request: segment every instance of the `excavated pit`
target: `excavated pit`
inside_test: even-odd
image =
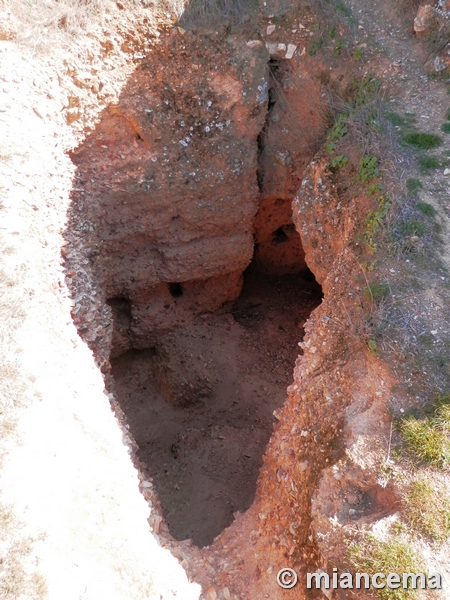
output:
[[[189,538],[198,546],[206,546],[252,504],[266,448],[273,430],[274,411],[284,405],[303,334],[303,324],[322,299],[321,289],[307,265],[301,239],[293,223],[292,201],[324,128],[321,96],[305,72],[299,76],[284,58],[269,56],[262,43],[248,44],[231,36],[216,44],[208,37],[174,34],[133,73],[117,105],[106,108],[94,132],[71,154],[76,170],[65,253],[68,282],[75,298],[72,316],[83,339],[89,344],[105,377],[105,383],[125,415],[144,476],[152,480],[169,531],[177,541]]]
[[[192,324],[161,336],[151,348],[130,351],[112,360],[112,371],[115,381],[117,398],[130,426],[130,431],[139,447],[138,455],[152,477],[166,521],[173,536],[179,540],[191,538],[196,545],[206,546],[233,521],[233,513],[246,511],[254,499],[256,483],[264,452],[272,431],[273,411],[283,404],[302,336],[304,322],[320,301],[321,290],[311,273],[268,278],[252,264],[246,272],[243,292],[235,304],[212,315],[203,313]]]

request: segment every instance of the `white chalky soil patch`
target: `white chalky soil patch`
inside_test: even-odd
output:
[[[151,509],[139,491],[139,480],[118,422],[113,415],[100,372],[95,366],[91,351],[80,341],[70,317],[70,300],[65,286],[60,256],[61,237],[71,188],[72,166],[64,151],[70,143],[71,135],[61,116],[57,102],[48,97],[41,99],[38,113],[32,109],[34,95],[33,78],[54,73],[52,69],[29,68],[27,56],[22,57],[14,47],[2,42],[0,56],[5,95],[0,100],[0,118],[2,202],[0,240],[2,251],[2,270],[10,276],[7,290],[13,291],[12,313],[17,309],[23,312],[23,324],[11,334],[5,321],[0,331],[4,354],[17,359],[20,375],[7,406],[11,423],[15,423],[12,433],[3,436],[1,445],[0,504],[12,509],[20,538],[33,538],[30,553],[24,553],[22,559],[24,571],[39,573],[47,588],[47,598],[51,600],[131,600],[171,598],[198,599],[201,586],[189,582],[183,568],[150,531],[148,520]],[[29,588],[19,597],[36,599],[36,595]]]

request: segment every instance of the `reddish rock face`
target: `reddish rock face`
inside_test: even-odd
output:
[[[255,261],[260,271],[270,276],[275,275],[296,274],[306,270],[305,254],[302,246],[300,237],[292,221],[291,201],[285,199],[268,196],[262,199],[255,222]]]
[[[213,41],[190,34],[174,34],[135,71],[117,106],[106,110],[96,131],[72,157],[78,168],[76,189],[84,187],[85,193],[74,202],[85,220],[83,246],[88,249],[94,276],[108,298],[124,298],[130,302],[131,337],[136,348],[148,345],[150,334],[183,324],[199,312],[216,310],[221,304],[238,296],[241,288],[241,275],[253,256],[253,224],[259,192],[257,182],[257,138],[265,122],[268,100],[267,52],[261,43],[251,47],[231,37]],[[183,292],[174,296],[167,286],[175,282]],[[116,347],[124,349],[126,345],[116,331]]]
[[[88,278],[98,286],[96,315],[92,307],[77,312],[78,325],[99,321],[89,334],[97,348],[103,345],[105,358],[109,356],[111,309],[114,317],[113,357],[130,348],[148,348],[161,333],[185,325],[201,312],[212,312],[241,294],[242,274],[254,256],[259,269],[269,276],[300,273],[306,269],[301,240],[292,223],[291,201],[325,126],[322,95],[304,58],[290,60],[271,57],[261,42],[246,43],[230,37],[172,33],[132,74],[117,106],[107,107],[94,133],[72,155],[77,168],[72,216],[72,231],[77,231],[81,253],[90,260],[81,267],[90,273]]]

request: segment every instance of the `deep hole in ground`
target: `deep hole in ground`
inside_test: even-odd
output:
[[[216,51],[229,71],[225,77],[218,73],[213,81],[200,79],[195,69],[175,90],[176,74],[165,54],[162,58],[161,81],[154,81],[154,70],[144,63],[130,80],[117,106],[106,109],[94,133],[71,156],[77,168],[65,254],[68,280],[73,290],[73,317],[81,336],[89,345],[105,377],[105,383],[126,416],[130,433],[138,445],[139,468],[152,480],[169,530],[178,541],[189,538],[198,546],[206,546],[233,521],[234,513],[246,511],[253,502],[264,453],[273,430],[274,410],[285,402],[306,319],[321,300],[321,289],[306,264],[301,239],[292,221],[292,202],[321,126],[320,114],[314,112],[317,103],[305,83],[294,83],[292,69],[284,59],[268,57],[262,49],[257,58],[257,68],[248,71],[248,60],[256,58],[247,45],[236,55],[231,44],[227,52]],[[292,134],[285,125],[295,112],[300,107],[303,125]],[[193,38],[191,51],[196,64],[203,59],[203,47]],[[288,93],[302,102],[286,102]],[[188,136],[174,140],[174,132]]]
[[[267,277],[252,263],[246,272],[242,294],[235,303],[214,314],[199,315],[192,324],[161,336],[152,348],[130,351],[112,360],[112,371],[115,381],[117,397],[130,425],[130,431],[139,447],[138,455],[153,479],[166,521],[173,536],[179,540],[190,538],[199,546],[207,545],[233,521],[233,514],[248,509],[254,498],[256,483],[264,452],[272,431],[273,411],[282,405],[285,399],[305,321],[321,300],[321,291],[310,272],[276,277]]]

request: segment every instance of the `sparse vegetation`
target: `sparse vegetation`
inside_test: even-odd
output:
[[[385,118],[393,125],[399,127],[406,125],[407,121],[400,115],[395,112],[391,111],[384,114]]]
[[[441,541],[447,539],[450,535],[450,497],[444,490],[432,487],[430,483],[422,477],[410,483],[404,498],[404,504],[405,506],[403,516],[410,530],[422,536],[427,537],[435,541]]]
[[[327,142],[334,142],[338,140],[343,138],[348,132],[347,122],[348,118],[348,113],[341,113],[336,119],[333,125],[329,131],[327,135]],[[335,146],[331,149],[335,150]]]
[[[380,301],[384,299],[389,295],[390,291],[389,285],[385,283],[372,283],[366,287],[364,291],[366,299],[372,302],[376,302]]]
[[[442,143],[441,137],[435,134],[432,134],[415,131],[416,132],[411,132],[404,135],[403,139],[405,143],[419,149],[424,150],[431,149],[439,147]]]
[[[375,238],[387,215],[391,207],[391,203],[382,194],[378,198],[378,208],[370,213],[365,220],[365,225],[364,236],[368,251],[374,253],[377,249]]]
[[[343,0],[337,0],[335,4],[336,10],[346,16],[352,24],[358,21],[353,17],[353,14],[351,8],[346,6],[342,1]]]
[[[404,233],[410,236],[414,236],[421,237],[425,234],[425,228],[424,224],[419,221],[415,219],[411,219],[407,221],[400,224],[400,230]]]
[[[32,550],[33,539],[22,535],[20,524],[10,509],[0,505],[0,549],[1,553],[0,570],[0,597],[4,600],[17,600],[24,597],[39,600],[43,599],[47,594],[46,582],[38,572],[29,573],[25,567],[25,560],[30,554]]]
[[[378,353],[378,346],[377,342],[373,339],[369,339],[367,342],[367,347],[368,345],[369,352],[372,356],[376,356]]]
[[[175,13],[180,17],[179,23],[182,27],[191,28],[201,25],[206,26],[219,26],[225,23],[230,24],[237,25],[241,24],[244,20],[256,15],[258,8],[257,0],[194,0],[188,3],[178,0],[173,0],[176,5]],[[279,16],[273,15],[270,20],[274,25],[280,21]]]
[[[411,415],[402,418],[399,422],[399,428],[405,442],[408,451],[412,457],[420,461],[439,468],[447,468],[450,464],[450,394],[439,399],[432,415],[421,418]]]
[[[418,202],[416,206],[417,209],[424,215],[430,217],[432,217],[436,215],[436,211],[434,207],[430,204],[425,202]]]
[[[436,157],[432,156],[422,156],[418,158],[418,163],[422,170],[425,172],[441,168],[441,162]]]
[[[332,158],[331,162],[329,164],[329,168],[332,172],[336,172],[338,170],[342,168],[347,164],[349,159],[348,159],[347,155],[341,154]]]
[[[349,546],[348,552],[354,566],[356,572],[365,572],[371,575],[378,573],[417,573],[424,572],[423,568],[422,561],[412,547],[404,542],[396,538],[385,541],[380,540],[371,534],[367,534],[360,543],[354,543]],[[382,589],[373,590],[379,597],[385,600],[403,600],[408,598],[417,591],[410,588],[406,589],[400,588],[396,589],[392,589],[387,586]]]
[[[421,181],[419,179],[415,178],[411,178],[407,179],[406,184],[407,194],[410,196],[414,195],[421,189],[423,189],[423,185]]]
[[[337,56],[340,54],[342,49],[346,46],[345,42],[341,39],[337,39],[334,46],[333,53],[336,57]]]
[[[323,47],[324,43],[322,39],[318,39],[320,40],[313,40],[310,45],[309,50],[309,55],[311,56],[315,56],[319,50]]]
[[[367,183],[377,178],[381,175],[379,168],[379,162],[377,157],[368,155],[361,157],[358,167],[356,178],[360,181]]]
[[[356,48],[353,54],[353,59],[357,62],[359,62],[363,60],[365,56],[365,52],[364,49],[360,48]]]
[[[380,81],[372,74],[369,74],[360,80],[353,79],[352,84],[352,94],[353,98],[352,105],[356,108],[373,101],[379,92],[381,85]]]

